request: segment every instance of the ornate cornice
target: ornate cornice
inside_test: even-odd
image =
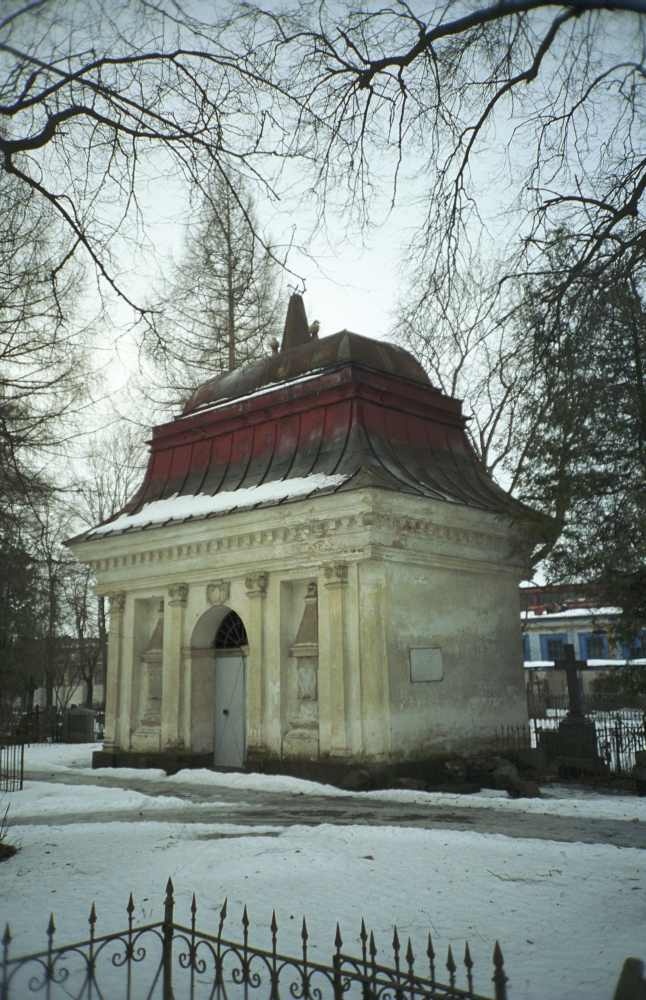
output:
[[[443,524],[431,518],[419,518],[379,512],[363,511],[355,514],[313,519],[309,521],[220,536],[215,538],[170,545],[159,544],[149,549],[87,560],[88,564],[95,573],[141,567],[152,567],[205,557],[221,556],[229,552],[239,552],[333,539],[346,532],[354,536],[361,531],[383,531],[396,536],[392,541],[385,538],[379,539],[380,544],[401,546],[402,542],[436,541],[457,545],[464,548],[485,550],[507,554],[511,531],[506,527],[497,532]],[[141,539],[142,534],[128,536],[134,541]]]
[[[228,603],[230,595],[230,582],[227,580],[218,580],[207,584],[206,591],[206,595],[208,603],[214,605],[224,605]]]
[[[322,567],[324,576],[324,581],[325,587],[329,589],[338,587],[342,587],[346,585],[348,580],[348,563],[338,562],[324,564]]]
[[[248,597],[265,597],[268,584],[268,573],[264,572],[247,575],[245,579],[245,588]]]
[[[173,584],[168,587],[169,600],[168,602],[170,606],[180,606],[182,607],[186,605],[188,594],[188,585],[185,583],[176,583],[178,584]]]

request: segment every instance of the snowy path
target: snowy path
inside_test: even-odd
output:
[[[637,819],[623,820],[499,809],[499,800],[492,800],[491,807],[435,804],[429,802],[391,801],[359,794],[334,797],[276,791],[260,792],[242,788],[184,783],[175,780],[112,776],[109,771],[96,771],[91,775],[68,772],[29,771],[27,777],[34,780],[97,787],[134,790],[149,798],[150,804],[144,799],[135,811],[115,806],[110,813],[110,820],[132,821],[151,820],[175,823],[225,823],[237,826],[317,826],[321,824],[442,829],[504,835],[515,838],[531,838],[569,843],[605,844],[646,849],[646,824]],[[34,815],[19,815],[22,826],[46,823],[68,824],[106,820],[105,813],[92,814],[92,807],[63,814],[53,806],[50,816],[40,811]]]
[[[487,790],[472,796],[399,790],[357,794],[294,779],[256,775],[185,772],[169,778],[158,771],[89,770],[90,747],[28,747],[26,764],[31,777],[24,792],[2,797],[10,803],[10,839],[21,850],[0,868],[0,928],[8,919],[18,954],[43,947],[49,911],[55,911],[58,941],[76,940],[86,932],[89,907],[96,900],[100,934],[125,926],[127,893],[134,892],[136,922],[160,918],[166,878],[175,883],[178,919],[187,919],[192,893],[198,894],[198,923],[206,930],[216,927],[222,899],[227,896],[235,936],[245,902],[249,908],[253,943],[267,945],[272,908],[277,912],[280,948],[288,953],[298,950],[301,915],[307,915],[313,957],[329,960],[337,919],[349,950],[355,950],[361,917],[374,929],[380,953],[386,955],[395,922],[402,936],[411,937],[415,953],[423,953],[429,928],[441,955],[450,944],[459,955],[468,937],[476,964],[478,986],[488,993],[492,945],[498,937],[505,953],[511,1000],[610,1000],[625,956],[646,957],[646,800],[627,795],[594,794],[580,789],[550,788],[541,799],[512,800]]]

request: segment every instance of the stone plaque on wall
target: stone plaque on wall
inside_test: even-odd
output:
[[[410,678],[412,683],[423,683],[443,680],[443,670],[442,651],[440,647],[409,648]]]

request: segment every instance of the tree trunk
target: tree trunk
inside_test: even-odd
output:
[[[92,708],[94,697],[94,676],[93,671],[91,668],[86,675],[86,692],[84,702],[84,706],[87,708]]]

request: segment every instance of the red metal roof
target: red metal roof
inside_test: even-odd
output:
[[[522,509],[491,480],[467,440],[460,402],[445,396],[429,384],[350,360],[336,362],[307,376],[280,383],[219,403],[209,402],[200,409],[187,406],[185,415],[154,429],[148,470],[141,488],[124,510],[130,514],[139,511],[144,504],[178,495],[215,494],[316,474],[345,477],[339,486],[314,492],[340,492],[370,486],[504,513]]]

